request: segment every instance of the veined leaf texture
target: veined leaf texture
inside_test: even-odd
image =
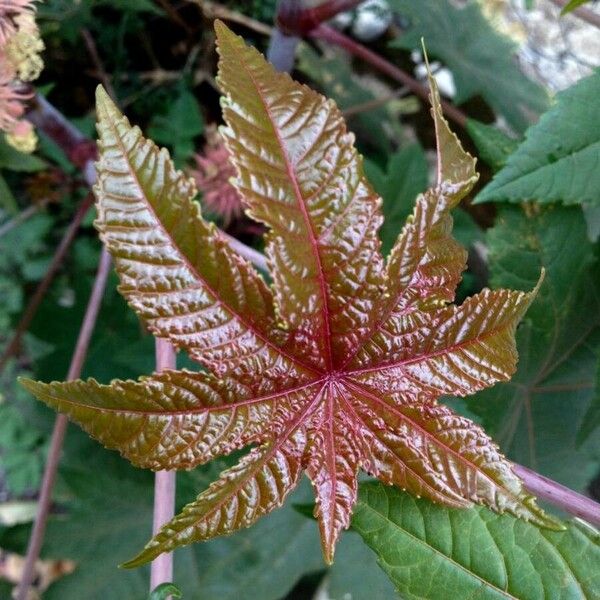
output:
[[[190,469],[219,455],[250,446],[254,447],[159,532],[140,554],[124,566],[138,566],[178,546],[234,532],[281,505],[304,471],[313,483],[324,557],[330,564],[340,532],[349,525],[360,470],[413,493],[456,508],[478,503],[555,529],[561,525],[538,508],[495,445],[479,426],[436,402],[444,393],[464,396],[510,378],[516,369],[515,328],[536,293],[486,289],[458,306],[452,304],[467,254],[452,237],[452,210],[477,180],[474,164],[443,118],[434,81],[430,81],[438,151],[437,182],[419,198],[386,263],[380,252],[381,203],[364,176],[362,160],[335,104],[273,69],[260,54],[218,21],[219,75],[226,126],[222,131],[237,172],[236,184],[249,215],[267,225],[266,252],[273,282],[270,288],[252,266],[236,254],[201,215],[192,182],[175,169],[169,157],[124,118],[101,88],[97,97],[100,156],[96,189],[98,231],[113,256],[123,296],[156,336],[168,339],[205,367],[203,372],[171,371],[103,386],[93,380],[46,384],[25,380],[24,385],[45,403],[68,416],[109,448],[117,449],[135,465],[155,469]]]

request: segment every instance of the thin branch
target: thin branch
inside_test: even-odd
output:
[[[347,118],[366,112],[373,110],[405,95],[411,90],[406,86],[397,89],[386,95],[382,96],[354,105],[342,110],[342,115]]]
[[[188,0],[199,6],[202,10],[206,18],[211,19],[221,19],[225,21],[235,22],[251,30],[266,36],[270,36],[273,30],[272,27],[257,20],[230,9],[218,3],[207,0]]]
[[[44,535],[51,502],[52,491],[58,467],[63,442],[68,421],[65,415],[59,414],[56,418],[44,472],[38,504],[38,510],[30,538],[21,580],[16,590],[16,600],[27,600],[35,565],[39,557]],[[91,337],[105,290],[107,278],[110,271],[110,256],[107,251],[103,249],[95,279],[68,372],[66,380],[73,380],[79,378],[87,353]]]
[[[568,14],[572,14],[594,26],[600,29],[600,15],[589,9],[583,6],[580,6],[569,12]],[[555,5],[562,9],[570,0],[551,0]]]
[[[592,499],[577,493],[562,485],[550,479],[543,476],[532,470],[518,464],[514,464],[514,471],[523,481],[526,488],[536,496],[567,512],[583,519],[594,525],[600,525],[600,505]]]
[[[163,470],[155,472],[153,527],[153,534],[156,535],[162,526],[174,517],[176,481],[176,472]],[[173,568],[173,553],[162,553],[151,562],[150,591],[162,583],[172,582]],[[165,339],[156,339],[155,343],[156,363],[156,371],[161,371],[176,368],[176,357],[174,347]]]
[[[311,32],[312,37],[340,46],[351,54],[367,62],[380,71],[408,88],[415,94],[429,103],[429,91],[427,87],[373,51],[340,32],[325,25],[321,25]],[[467,116],[459,109],[443,99],[441,103],[444,114],[462,127],[466,127]]]
[[[71,222],[65,231],[44,277],[38,285],[25,310],[10,341],[7,345],[0,359],[0,371],[2,371],[10,357],[18,351],[22,337],[30,325],[49,287],[60,267],[71,245],[84,218],[92,205],[93,199],[91,192],[81,203]]]
[[[0,225],[0,238],[5,235],[11,230],[22,223],[27,220],[35,214],[50,201],[46,199],[42,201],[31,205],[22,211],[13,218]]]
[[[111,79],[106,70],[103,62],[100,57],[95,43],[93,37],[87,28],[82,28],[81,32],[80,32],[92,61],[98,73],[100,80],[109,94],[112,98],[116,97],[114,88],[113,88]]]

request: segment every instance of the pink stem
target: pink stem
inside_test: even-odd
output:
[[[543,476],[538,473],[518,464],[514,464],[514,471],[523,481],[527,489],[536,496],[567,512],[583,519],[595,525],[600,525],[600,505],[592,499],[577,493],[562,485],[550,479]]]
[[[52,491],[56,475],[67,424],[67,417],[59,414],[56,418],[45,468],[38,503],[38,508],[28,547],[26,558],[21,579],[16,591],[16,600],[27,600],[35,566],[38,559],[43,541],[51,501]],[[110,256],[107,251],[103,249],[91,294],[88,303],[67,376],[67,380],[74,380],[80,376],[102,300],[111,263]]]
[[[340,46],[351,54],[367,62],[385,74],[406,86],[417,95],[429,103],[429,92],[428,88],[381,56],[349,37],[326,25],[320,25],[311,32],[312,37]],[[467,117],[462,111],[446,101],[441,101],[444,114],[462,127],[466,125]]]
[[[308,7],[300,6],[301,3],[288,0],[284,0],[280,3],[276,19],[277,24],[283,32],[289,35],[303,36],[309,33],[323,22],[332,18],[339,13],[351,10],[364,0],[329,0],[312,7]]]
[[[175,505],[176,472],[163,470],[155,472],[153,528],[153,534],[156,535],[162,526],[173,518]],[[163,553],[152,561],[151,568],[150,591],[162,583],[172,582],[173,573],[173,553]],[[176,357],[174,348],[167,340],[158,338],[155,343],[156,361],[156,368],[158,372],[176,368]]]

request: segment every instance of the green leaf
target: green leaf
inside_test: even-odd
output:
[[[585,442],[600,425],[600,359],[599,359],[596,372],[595,391],[592,401],[584,417],[580,428],[577,434],[577,441],[579,445]]]
[[[342,111],[358,106],[376,99],[376,94],[357,78],[347,57],[341,52],[327,47],[321,55],[306,44],[301,44],[298,53],[298,66],[299,70],[310,77],[325,95],[334,99]],[[382,105],[359,113],[348,118],[348,127],[356,133],[361,141],[386,154],[390,152],[390,136],[395,129],[397,120],[391,112],[389,106]]]
[[[536,116],[546,109],[548,102],[547,95],[543,88],[529,80],[519,69],[514,59],[514,45],[489,24],[483,16],[477,2],[470,0],[463,8],[457,8],[452,0],[390,0],[390,6],[409,21],[408,29],[402,31],[392,45],[410,50],[421,48],[421,38],[425,40],[429,52],[444,63],[452,71],[457,91],[455,101],[460,104],[476,95],[481,95],[496,113],[505,117],[512,128],[519,132],[524,130]]]
[[[468,119],[466,129],[477,148],[479,156],[495,172],[499,170],[505,165],[508,158],[516,149],[520,143],[516,140],[508,136],[494,126],[484,124],[474,119]]]
[[[561,12],[561,16],[566,14],[587,3],[591,1],[589,0],[571,0],[562,8]]]
[[[18,206],[16,201],[4,177],[0,174],[0,208],[9,215],[13,215],[17,214],[18,210]]]
[[[172,150],[175,163],[179,166],[183,165],[192,155],[195,149],[194,139],[204,131],[204,121],[199,103],[191,92],[182,86],[180,92],[175,101],[170,106],[166,116],[158,115],[153,118],[148,129],[149,135],[159,143],[166,145]]]
[[[428,168],[424,150],[416,143],[389,155],[386,170],[382,171],[376,163],[367,159],[364,165],[366,175],[376,191],[383,199],[384,223],[380,230],[383,254],[387,255],[395,242],[407,218],[413,210],[416,197],[426,189],[428,184]]]
[[[133,570],[116,569],[116,563],[135,553],[151,533],[153,484],[150,475],[131,468],[122,461],[109,461],[110,456],[99,447],[96,452],[89,441],[78,449],[87,459],[76,469],[63,470],[62,476],[68,487],[69,496],[59,498],[67,509],[51,516],[44,548],[44,556],[77,560],[78,566],[74,573],[56,582],[44,595],[44,600],[80,600],[85,589],[85,600],[138,600],[147,596],[148,569]],[[318,534],[313,522],[297,514],[289,504],[252,528],[241,531],[235,536],[224,537],[176,551],[174,578],[184,597],[196,600],[280,600],[304,574],[325,569],[319,550]],[[208,465],[190,473],[178,472],[178,506],[192,499],[194,489],[207,485],[225,463],[221,459],[219,466]],[[310,485],[306,480],[291,500],[303,502],[311,497]],[[90,477],[88,470],[101,467],[94,477]]]
[[[425,598],[467,598],[481,600],[507,599],[534,600],[545,598],[556,600],[595,598],[600,595],[600,537],[597,531],[579,521],[571,521],[564,532],[556,532],[542,529],[508,515],[497,515],[482,507],[460,510],[447,508],[376,483],[362,484],[352,525],[376,554],[380,565],[405,600],[421,600]]]
[[[517,346],[520,356],[519,367],[512,381],[482,392],[468,400],[469,409],[482,418],[484,426],[514,461],[523,464],[576,490],[584,490],[589,481],[596,475],[600,462],[598,444],[591,439],[576,448],[576,437],[583,424],[597,385],[596,372],[600,343],[600,276],[593,246],[586,237],[586,226],[580,209],[555,207],[544,209],[541,213],[527,216],[520,207],[505,207],[498,215],[497,223],[488,233],[490,277],[492,284],[528,289],[535,283],[541,269],[545,269],[545,280],[523,323],[517,333]]]
[[[506,165],[478,195],[475,202],[503,201],[514,202],[535,201],[543,203],[560,202],[567,204],[581,204],[600,205],[600,169],[597,164],[600,151],[600,106],[598,102],[600,95],[600,69],[558,95],[555,104],[538,122],[527,131],[525,139],[508,160]]]
[[[147,600],[167,600],[170,598],[182,598],[182,593],[174,584],[170,583],[163,583],[156,587],[150,594]]]
[[[47,168],[48,164],[43,160],[34,155],[20,152],[6,142],[4,135],[0,135],[0,168],[13,171],[28,172],[35,172]]]

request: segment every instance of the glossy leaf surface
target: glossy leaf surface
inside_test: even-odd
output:
[[[597,568],[600,557],[600,534],[589,525],[577,520],[569,523],[565,531],[556,532],[538,528],[508,515],[496,515],[482,506],[463,510],[453,510],[374,483],[361,486],[360,498],[351,524],[377,555],[379,563],[403,598],[410,600],[426,598],[469,598],[481,600],[511,599],[540,600],[547,598],[558,600],[596,598],[600,592],[600,574]]]
[[[349,525],[360,469],[419,495],[457,507],[480,503],[553,528],[559,525],[536,506],[502,455],[480,427],[436,403],[441,394],[467,395],[510,378],[516,367],[515,329],[536,292],[483,291],[460,306],[451,305],[466,259],[466,251],[451,238],[451,211],[477,180],[473,158],[464,152],[442,116],[436,88],[431,92],[438,147],[437,181],[419,199],[385,264],[379,248],[380,200],[365,179],[361,160],[335,104],[271,68],[259,53],[217,22],[226,141],[238,175],[236,183],[249,213],[269,227],[266,246],[273,284],[269,289],[255,270],[233,252],[201,216],[190,181],[174,169],[168,157],[119,114],[104,92],[98,91],[98,108],[101,151],[97,192],[100,234],[114,256],[123,295],[157,336],[166,337],[200,363],[207,372],[172,371],[132,381],[115,381],[108,387],[93,380],[50,384],[26,382],[26,386],[46,403],[67,415],[107,446],[118,450],[136,465],[155,469],[192,468],[214,457],[251,445],[255,446],[164,527],[128,567],[138,566],[177,546],[237,531],[281,505],[305,471],[317,492],[316,508],[325,559],[331,563],[338,534]]]

